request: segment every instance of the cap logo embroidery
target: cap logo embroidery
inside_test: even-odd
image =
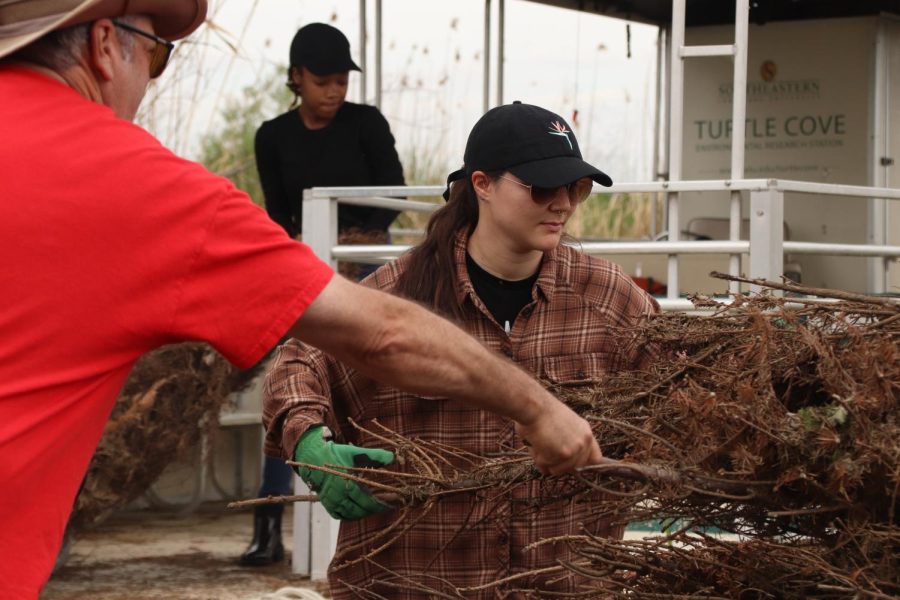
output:
[[[568,134],[570,133],[566,126],[558,121],[554,121],[550,126],[548,133],[558,136],[563,137],[567,142],[569,146],[570,150],[573,150],[573,146]]]

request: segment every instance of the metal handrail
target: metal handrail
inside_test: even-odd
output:
[[[692,254],[712,254],[749,253],[750,245],[748,241],[684,241],[678,242],[652,241],[642,242],[581,242],[578,247],[581,251],[592,255],[605,254],[630,255],[667,254],[671,255]],[[410,249],[410,245],[339,245],[332,248],[332,257],[341,260],[359,260],[385,258],[396,258]]]
[[[718,179],[713,180],[658,181],[646,182],[628,182],[614,185],[610,187],[594,186],[593,193],[605,193],[610,194],[625,193],[695,192],[770,191],[790,192],[857,197],[861,198],[900,199],[900,188],[885,188],[779,179]],[[336,198],[342,203],[362,204],[357,199],[363,198],[373,200],[403,197],[440,196],[446,187],[438,185],[427,186],[387,186],[314,188],[310,190],[312,198]],[[378,204],[365,203],[370,207]]]
[[[780,229],[769,224],[782,221],[784,193],[828,195],[862,199],[900,200],[900,189],[771,179],[663,181],[624,183],[607,188],[595,186],[594,193],[664,193],[670,196],[683,192],[748,192],[752,199],[751,240],[695,241],[639,241],[581,242],[581,249],[591,255],[665,255],[672,261],[679,255],[726,254],[731,256],[750,255],[750,275],[778,278],[784,254],[870,257],[883,259],[884,282],[886,283],[888,261],[900,258],[900,246],[882,245],[785,241],[778,234]],[[336,211],[324,208],[341,204],[361,205],[395,210],[428,213],[437,210],[444,203],[416,200],[424,197],[439,198],[445,186],[392,186],[313,188],[305,192],[304,211],[308,202],[318,203],[312,219],[303,219],[312,227],[303,234],[318,255],[328,261],[348,260],[378,264],[397,257],[411,248],[406,245],[342,245],[337,243],[336,228]],[[677,270],[670,283],[669,301],[678,301]],[[323,230],[321,221],[326,214],[335,232]],[[679,301],[671,306],[682,306]]]
[[[785,241],[783,245],[784,253],[795,254],[841,256],[900,258],[900,246],[857,244],[825,243],[811,242],[797,242]]]
[[[702,241],[660,242],[647,241],[645,242],[593,242],[580,244],[579,249],[587,254],[594,255],[664,255],[713,254],[750,254],[750,243],[746,241]],[[840,244],[805,242],[783,242],[784,253],[811,255],[900,258],[900,246],[877,246],[861,244]],[[339,260],[380,263],[401,256],[413,246],[397,244],[398,245],[340,245],[332,247],[332,257]]]

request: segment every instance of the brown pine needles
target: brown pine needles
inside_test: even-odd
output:
[[[618,332],[625,344],[654,344],[663,357],[651,372],[616,373],[601,381],[558,385],[552,390],[592,423],[607,461],[573,475],[541,479],[543,492],[517,508],[538,511],[542,506],[568,497],[572,502],[593,502],[592,515],[624,523],[652,520],[661,524],[660,534],[641,540],[610,540],[581,535],[546,542],[566,542],[569,552],[548,569],[578,582],[580,591],[569,595],[516,588],[530,574],[521,574],[486,586],[505,591],[517,590],[526,597],[729,598],[881,598],[900,596],[900,532],[897,509],[900,475],[900,304],[896,300],[768,282],[765,293],[737,296],[727,305],[699,298],[712,312],[704,317],[673,313],[656,315],[636,330]],[[540,478],[523,449],[499,449],[496,456],[483,457],[386,431],[376,432],[399,456],[398,464],[386,469],[359,469],[346,473],[398,508],[396,525],[381,533],[366,560],[376,561],[378,550],[399,538],[425,510],[449,494],[476,493],[487,502],[526,480]],[[413,590],[435,597],[474,597],[487,590],[456,589],[451,581],[436,584],[424,574],[386,572],[376,585]],[[794,295],[782,299],[769,293],[776,287]],[[604,491],[606,500],[596,503],[596,490]],[[362,597],[377,597],[364,590],[355,590]]]

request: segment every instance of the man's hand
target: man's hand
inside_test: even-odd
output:
[[[518,433],[529,445],[529,450],[538,469],[544,474],[557,475],[572,471],[579,467],[599,463],[602,459],[601,451],[588,423],[560,401],[551,397],[544,408],[533,421],[526,423],[517,422],[516,427]]]
[[[521,368],[487,348],[455,325],[431,313],[417,304],[334,277],[292,328],[291,335],[320,348],[351,367],[385,384],[419,396],[452,398],[516,421],[519,433],[528,441],[537,467],[544,473],[561,474],[601,460],[602,456],[588,424],[548,392]]]
[[[324,472],[300,466],[298,473],[305,483],[316,492],[322,505],[332,517],[342,520],[357,520],[387,509],[388,507],[377,500],[358,483]],[[322,426],[314,426],[301,437],[296,446],[294,456],[296,461],[317,466],[352,467],[381,467],[393,463],[394,457],[392,452],[381,449],[369,449],[348,445],[338,444],[324,439]]]

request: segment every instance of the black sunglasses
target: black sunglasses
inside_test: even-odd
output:
[[[581,203],[591,194],[593,186],[593,181],[588,177],[584,177],[563,186],[547,188],[526,184],[519,181],[503,175],[499,175],[499,177],[517,184],[530,190],[532,200],[536,203],[541,204],[546,204],[553,200],[557,195],[561,188],[565,188],[569,199],[570,203],[574,205]]]
[[[151,79],[155,79],[161,75],[165,69],[172,52],[175,46],[175,44],[158,36],[114,19],[112,21],[114,25],[132,33],[142,36],[155,42],[155,46],[151,57],[149,68],[149,74]]]

